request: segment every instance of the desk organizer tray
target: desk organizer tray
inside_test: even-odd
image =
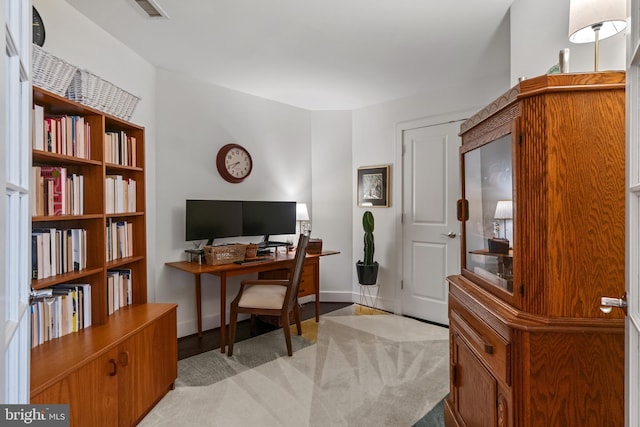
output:
[[[238,261],[244,261],[246,252],[247,245],[241,244],[227,244],[229,245],[211,246],[205,246],[204,249],[205,261],[207,265],[216,265],[229,264]]]

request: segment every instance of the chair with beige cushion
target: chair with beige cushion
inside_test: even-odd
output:
[[[284,332],[288,356],[292,356],[292,350],[290,330],[290,314],[293,314],[293,319],[296,324],[298,336],[302,334],[300,318],[301,314],[301,307],[298,301],[298,293],[309,236],[301,234],[299,238],[293,265],[291,269],[287,280],[243,280],[237,295],[231,304],[230,313],[228,356],[232,356],[236,332],[237,318],[239,313],[251,314],[252,323],[257,315],[278,316]]]

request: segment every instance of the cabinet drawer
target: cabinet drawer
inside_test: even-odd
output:
[[[314,294],[315,291],[314,284],[315,279],[314,274],[314,269],[306,267],[303,268],[301,280],[298,292],[298,296],[300,297]]]
[[[313,295],[315,292],[315,265],[305,265],[303,268],[301,280],[298,291],[298,297]],[[289,270],[283,269],[278,270],[268,271],[259,273],[259,279],[288,279]]]
[[[499,335],[488,325],[460,306],[459,308],[452,308],[450,312],[450,326],[453,333],[458,333],[461,338],[473,349],[479,358],[493,374],[498,379],[510,387],[511,381],[510,344],[504,338]]]

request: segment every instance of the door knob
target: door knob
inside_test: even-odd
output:
[[[607,314],[611,312],[613,307],[622,308],[626,313],[627,304],[626,295],[621,298],[601,297],[601,304],[600,309],[603,313]]]
[[[457,235],[457,233],[453,232],[449,232],[447,233],[441,233],[442,236],[452,238],[450,239],[454,239]]]

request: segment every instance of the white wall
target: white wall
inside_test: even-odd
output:
[[[580,44],[570,43],[568,39],[569,11],[569,0],[514,0],[511,9],[511,85],[516,84],[519,77],[532,77],[544,74],[554,65],[558,63],[560,49],[570,48],[569,72],[592,72],[594,68],[594,43]],[[600,42],[599,70],[625,70],[625,31]]]
[[[311,202],[311,115],[309,111],[204,83],[173,72],[157,70],[157,183],[158,191],[156,203],[157,223],[156,301],[178,303],[178,335],[182,336],[197,332],[194,281],[192,275],[164,267],[165,262],[187,259],[184,252],[192,244],[185,242],[185,200],[190,198],[244,200],[290,200]],[[216,155],[219,148],[230,142],[238,143],[250,151],[254,164],[251,175],[242,183],[232,184],[223,180],[216,170]],[[219,278],[206,274],[202,277],[203,327],[209,329],[220,325],[219,296]],[[228,281],[227,297],[229,301],[236,295],[239,278]]]
[[[321,301],[336,301],[343,302],[352,300],[351,289],[352,259],[352,232],[350,219],[352,215],[351,173],[352,157],[352,123],[350,111],[317,111],[312,113],[312,208],[310,214],[312,222],[312,237],[323,239],[323,249],[338,250],[340,254],[321,258],[320,281]]]
[[[402,208],[401,159],[401,128],[408,123],[425,123],[434,124],[463,119],[482,108],[509,88],[509,19],[508,14],[503,19],[484,55],[484,66],[479,66],[474,81],[462,82],[435,82],[422,93],[414,96],[360,109],[353,112],[353,125],[352,206],[356,206],[356,174],[359,167],[372,165],[391,164],[391,208],[371,208],[376,224],[374,233],[376,244],[375,258],[380,264],[378,281],[380,285],[379,298],[380,307],[389,311],[402,312],[399,302],[400,293],[402,241],[400,231]],[[353,229],[353,264],[363,256],[361,217],[366,208],[355,207],[352,219]],[[358,301],[359,287],[354,268],[352,274],[352,289],[354,301]]]
[[[33,0],[33,4],[41,15],[46,29],[46,38],[43,49],[74,65],[87,70],[141,98],[130,120],[132,122],[145,127],[146,202],[148,273],[148,301],[154,301],[154,271],[152,267],[156,261],[155,209],[148,209],[155,205],[155,141],[156,107],[155,67],[89,20],[66,2],[46,0]]]
[[[379,294],[381,308],[391,311],[400,312],[396,302],[400,292],[401,266],[398,255],[402,249],[401,236],[398,231],[402,212],[401,159],[398,128],[404,123],[426,119],[433,124],[463,119],[493,100],[508,88],[508,69],[505,65],[503,72],[497,75],[474,81],[458,87],[443,87],[434,89],[428,93],[353,111],[353,157],[354,161],[352,169],[353,199],[352,205],[356,206],[356,173],[358,167],[372,165],[391,164],[391,208],[368,208],[374,215],[376,224],[374,233],[376,244],[376,259],[380,265],[378,283],[381,284]],[[353,263],[362,257],[363,248],[362,239],[363,234],[361,220],[365,208],[355,207],[352,219],[353,229]],[[357,278],[353,270],[352,277],[352,291],[355,297],[360,292]]]

